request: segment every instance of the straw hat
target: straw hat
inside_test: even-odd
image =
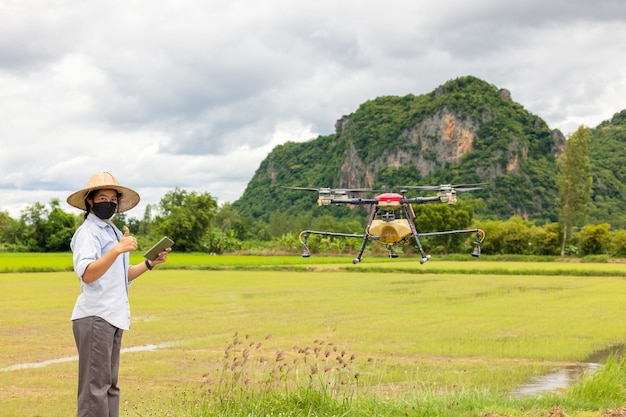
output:
[[[127,187],[121,186],[117,180],[109,172],[101,172],[93,175],[89,181],[86,187],[71,194],[67,199],[67,203],[74,207],[78,208],[86,211],[85,200],[90,191],[104,189],[113,189],[118,191],[122,195],[119,199],[117,212],[120,213],[129,210],[137,205],[140,200],[139,194],[135,191]]]

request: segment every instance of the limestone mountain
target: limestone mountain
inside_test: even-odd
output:
[[[309,194],[284,189],[288,186],[389,189],[397,192],[402,185],[434,185],[450,183],[485,183],[483,190],[460,195],[461,199],[482,199],[485,204],[477,204],[475,209],[481,218],[507,219],[513,215],[540,221],[557,221],[556,159],[563,149],[566,139],[560,131],[550,129],[544,120],[526,110],[512,99],[511,93],[472,76],[451,80],[424,95],[384,96],[365,102],[353,113],[342,117],[336,122],[334,134],[321,136],[303,143],[289,142],[275,147],[259,166],[241,198],[232,205],[245,217],[268,221],[273,213],[299,213],[305,216],[320,216],[331,212],[315,209],[315,198]],[[331,211],[334,216],[350,216],[350,210],[344,207]]]

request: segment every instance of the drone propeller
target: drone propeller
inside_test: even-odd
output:
[[[348,193],[370,192],[373,190],[370,188],[320,188],[298,187],[286,187],[286,186],[282,188],[307,191],[322,192],[344,193]]]
[[[460,192],[479,190],[482,189],[482,185],[488,185],[488,183],[478,183],[476,184],[444,184],[437,186],[403,186],[402,188],[422,190],[429,191],[435,191],[454,190]]]
[[[483,189],[483,187],[472,187],[462,188],[452,187],[455,191],[459,192],[463,192],[479,190]]]
[[[477,183],[473,184],[457,184],[449,186],[457,191],[462,191],[460,192],[466,191],[470,191],[479,190],[483,188],[483,186],[489,185],[489,183]]]
[[[320,190],[317,188],[299,187],[290,187],[284,186],[281,188],[297,190],[310,191],[314,191],[316,192]]]
[[[367,192],[371,192],[374,190],[371,188],[353,188],[349,189],[339,188],[338,189],[334,189],[334,191],[339,192],[356,193]]]

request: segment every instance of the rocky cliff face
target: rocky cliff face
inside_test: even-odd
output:
[[[396,168],[411,166],[424,178],[449,165],[459,164],[464,155],[474,150],[474,142],[482,123],[489,123],[494,117],[490,111],[484,112],[478,120],[451,111],[444,107],[402,133],[408,138],[407,146],[387,149],[371,163],[366,163],[360,158],[354,143],[350,143],[349,148],[341,167],[340,182],[339,186],[347,188],[372,187],[380,169],[389,167]],[[499,176],[519,172],[521,164],[529,159],[529,149],[527,141],[520,137],[513,135],[504,147],[495,151],[494,158],[475,168],[475,174],[482,178],[493,180]],[[550,143],[550,152],[555,158],[562,153],[566,140],[561,131],[554,129],[548,139]],[[340,133],[351,121],[343,117],[337,124]],[[510,100],[510,93],[506,90],[499,90],[504,99]],[[544,123],[539,117],[534,123]]]
[[[359,157],[355,145],[351,143],[341,168],[340,186],[348,188],[359,187],[372,187],[379,169],[383,167],[399,168],[408,165],[415,167],[422,177],[426,177],[434,172],[438,168],[451,164],[459,163],[462,156],[473,149],[473,141],[479,127],[477,123],[470,119],[462,118],[446,109],[444,109],[428,117],[405,133],[411,146],[386,151],[375,160],[373,164],[366,165]]]
[[[451,163],[459,163],[462,156],[473,149],[473,141],[478,129],[478,124],[470,119],[464,119],[446,109],[444,109],[427,118],[412,129],[407,134],[411,143],[419,149],[419,155],[412,155],[411,162],[424,178],[432,173],[436,168]]]
[[[356,148],[353,143],[350,143],[348,151],[340,169],[339,187],[348,188],[355,188],[372,187],[376,176],[377,169],[375,166],[367,167],[358,155]],[[383,162],[374,164],[379,167]]]

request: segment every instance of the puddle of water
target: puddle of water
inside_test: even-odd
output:
[[[585,362],[596,363],[604,363],[611,356],[616,356],[621,357],[625,353],[626,345],[620,344],[622,345],[613,345],[606,348],[593,353],[588,357],[586,358]]]
[[[513,391],[511,395],[517,397],[536,395],[568,388],[571,384],[584,375],[592,374],[602,367],[604,362],[612,355],[621,355],[624,353],[625,345],[617,345],[595,352],[587,358],[585,362],[568,366],[551,373],[534,378],[527,384]]]
[[[555,372],[534,378],[527,384],[513,391],[511,394],[516,397],[528,396],[550,392],[568,388],[571,384],[583,375],[593,373],[603,365],[596,363],[581,363],[563,368]]]

